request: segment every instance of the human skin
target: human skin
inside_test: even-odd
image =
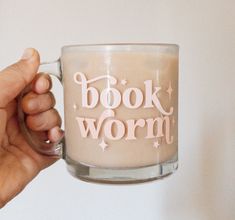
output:
[[[53,95],[50,91],[51,87],[51,81],[49,76],[45,74],[37,74],[38,69],[40,62],[40,58],[38,52],[34,49],[30,48],[25,50],[24,54],[20,60],[14,64],[1,71],[0,72],[0,209],[9,202],[9,201],[22,191],[25,187],[40,171],[54,163],[59,158],[45,156],[40,154],[33,150],[27,142],[19,128],[19,124],[17,118],[17,97],[24,88],[29,85],[31,88],[27,94],[24,97],[21,104],[24,112],[27,114],[26,123],[29,128],[37,132],[40,138],[54,142],[58,141],[63,136],[63,132],[60,128],[61,120],[58,113],[54,108],[55,102]]]

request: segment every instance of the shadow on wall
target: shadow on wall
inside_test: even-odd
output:
[[[202,82],[201,75],[197,76],[192,74],[190,75],[184,74],[184,78],[181,82],[181,99],[184,103],[180,103],[180,122],[179,126],[180,130],[179,155],[179,169],[164,185],[164,189],[166,196],[162,199],[163,204],[164,214],[168,219],[181,220],[179,219],[202,220],[235,220],[235,173],[234,169],[235,155],[235,115],[232,111],[226,112],[228,100],[226,100],[226,92],[220,92],[220,81],[211,82],[212,75],[208,74],[206,81]],[[211,70],[210,73],[215,73]],[[190,72],[185,70],[183,72]]]
[[[204,113],[203,122],[204,126],[202,128],[201,136],[202,144],[201,149],[200,166],[202,190],[203,196],[201,196],[201,203],[207,208],[206,212],[208,215],[208,219],[217,220],[225,219],[228,220],[235,220],[235,176],[234,172],[235,144],[230,141],[235,139],[231,137],[233,128],[235,133],[235,123],[233,124],[235,116],[232,117],[232,112],[227,112],[225,108],[227,102],[225,96],[224,104],[215,100],[214,106],[219,114],[210,114],[210,112]]]
[[[204,211],[207,215],[208,219],[219,220],[224,219],[223,211],[220,207],[220,197],[222,188],[223,168],[221,165],[224,164],[225,158],[225,153],[223,148],[226,137],[225,130],[226,132],[226,125],[222,119],[218,116],[208,114],[204,114],[204,117],[201,130],[201,157],[200,155],[199,160],[200,177],[201,187],[203,195],[201,195],[201,201],[200,201],[207,210]]]
[[[231,176],[231,172],[234,172],[234,160],[235,154],[231,155],[231,151],[230,149],[226,151],[225,149],[231,146],[226,143],[227,133],[227,125],[222,116],[209,115],[208,113],[203,113],[202,120],[193,132],[199,132],[196,134],[188,134],[180,144],[188,144],[184,146],[180,146],[179,164],[179,170],[169,178],[167,184],[164,184],[164,189],[166,196],[163,197],[163,204],[165,219],[175,219],[173,220],[187,219],[194,220],[198,219],[203,220],[235,220],[235,211],[234,207],[235,199],[235,175]],[[229,194],[226,190],[230,190]],[[229,195],[229,199],[225,197]]]

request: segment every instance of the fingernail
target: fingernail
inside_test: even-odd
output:
[[[28,49],[25,49],[21,58],[23,60],[28,60],[32,57],[34,53],[34,49],[30,48],[26,48]]]
[[[40,87],[40,89],[45,90],[49,89],[50,84],[49,83],[49,82],[46,78],[42,78],[38,81],[38,85],[36,85]]]

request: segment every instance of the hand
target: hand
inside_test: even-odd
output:
[[[22,101],[22,107],[25,113],[28,115],[26,121],[29,128],[38,132],[39,137],[55,142],[61,138],[63,134],[59,127],[61,124],[61,120],[57,112],[53,108],[55,103],[53,95],[49,91],[51,87],[51,81],[49,76],[45,74],[36,74],[39,66],[40,61],[38,52],[33,49],[27,49],[23,55],[21,60],[0,72],[0,208],[2,207],[10,200],[23,190],[26,185],[43,169],[55,162],[58,159],[41,155],[33,150],[26,141],[19,128],[19,125],[17,119],[17,103],[16,98],[19,94],[27,85],[31,85],[32,90],[27,94],[25,96]]]

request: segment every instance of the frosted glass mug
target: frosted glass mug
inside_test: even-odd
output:
[[[60,59],[55,62],[40,65],[42,70],[56,76],[62,82],[64,94],[65,136],[59,143],[44,142],[38,139],[36,134],[25,125],[25,117],[19,104],[19,117],[21,128],[29,143],[36,151],[49,156],[62,157],[66,161],[68,170],[73,176],[86,181],[109,183],[136,183],[159,179],[172,173],[178,168],[178,59],[179,47],[174,44],[96,44],[92,45],[76,45],[63,47]]]

